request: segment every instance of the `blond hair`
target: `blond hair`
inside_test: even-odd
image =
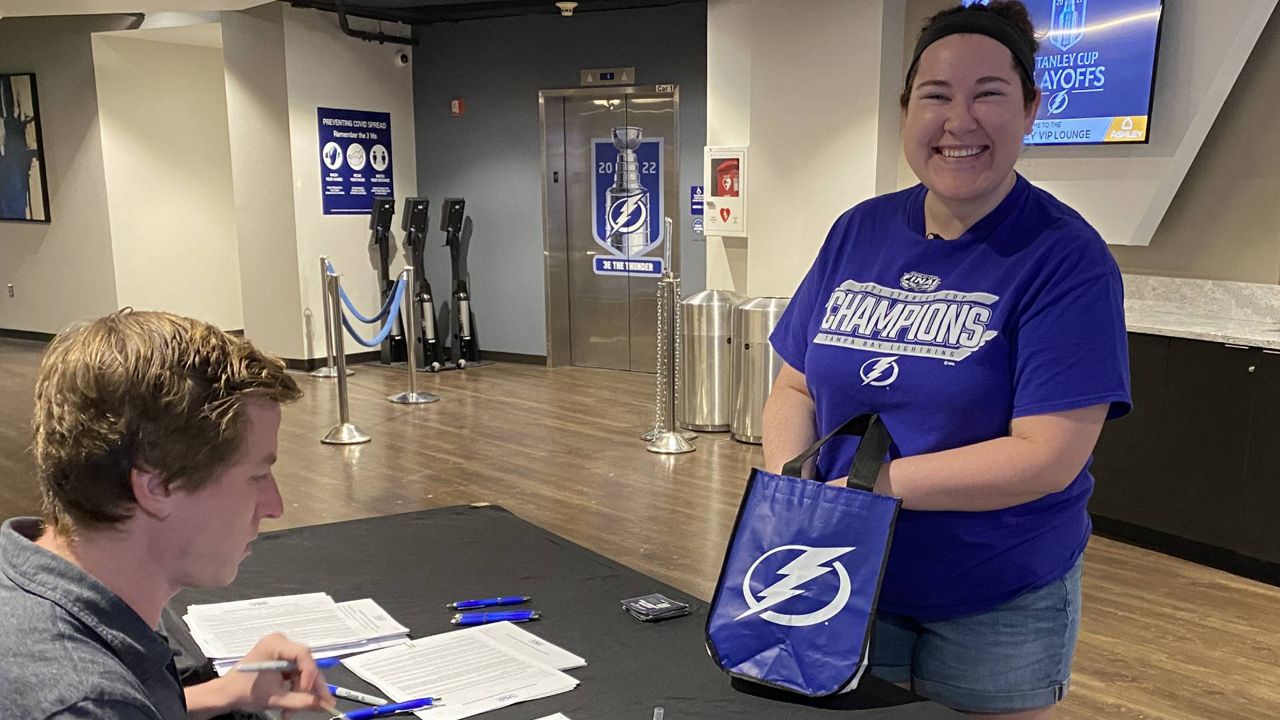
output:
[[[35,391],[34,452],[46,519],[62,534],[116,524],[130,517],[136,505],[130,482],[131,469],[140,467],[160,473],[166,482],[189,492],[205,484],[238,452],[246,427],[243,405],[246,398],[260,397],[284,404],[303,395],[281,361],[261,353],[249,342],[200,321],[163,312],[137,312],[126,309],[61,333],[51,342],[40,364]]]

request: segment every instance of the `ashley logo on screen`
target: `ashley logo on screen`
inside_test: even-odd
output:
[[[963,360],[998,335],[998,331],[988,329],[998,297],[989,293],[948,291],[915,292],[847,279],[833,290],[827,302],[819,331],[813,341],[817,343],[897,356],[931,357],[951,361]],[[904,275],[904,286],[921,287],[916,283],[906,283]]]
[[[798,627],[814,625],[825,622],[839,613],[847,603],[852,593],[851,580],[844,566],[834,560],[856,549],[851,547],[817,548],[800,545],[784,545],[766,552],[752,564],[743,581],[743,595],[749,609],[736,617],[735,621],[758,615],[766,621],[785,626]],[[763,588],[757,592],[753,590],[753,576],[761,570]],[[790,600],[784,608],[793,612],[785,613],[772,609]],[[827,574],[836,573],[834,579]]]

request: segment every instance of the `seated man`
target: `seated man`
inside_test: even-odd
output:
[[[202,322],[165,313],[122,311],[62,333],[51,343],[40,366],[35,391],[34,451],[46,517],[9,519],[0,529],[0,681],[5,693],[3,717],[155,719],[203,718],[233,710],[332,708],[333,701],[307,649],[275,634],[260,641],[246,659],[295,661],[298,671],[290,673],[236,673],[182,690],[169,646],[157,629],[165,604],[182,588],[224,586],[233,580],[262,519],[280,517],[284,507],[272,474],[282,405],[302,395],[279,361],[263,355],[249,343]]]

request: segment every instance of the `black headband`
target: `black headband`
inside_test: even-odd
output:
[[[1008,48],[1028,81],[1034,83],[1034,51],[1019,28],[1012,21],[991,12],[975,10],[955,13],[939,20],[923,31],[916,45],[907,77],[910,81],[920,58],[925,49],[935,42],[948,35],[965,33],[983,35],[996,40]]]

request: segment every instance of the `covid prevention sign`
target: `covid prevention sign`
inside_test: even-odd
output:
[[[394,198],[390,114],[386,113],[317,107],[320,156],[320,167],[323,215],[369,214],[374,198]]]
[[[643,138],[643,131],[637,127],[613,128],[610,138],[594,138],[592,142],[592,166],[594,174],[592,210],[594,239],[606,252],[593,257],[593,270],[597,275],[644,276],[661,276],[663,269],[660,247],[663,240],[664,194],[662,168],[663,138]]]

